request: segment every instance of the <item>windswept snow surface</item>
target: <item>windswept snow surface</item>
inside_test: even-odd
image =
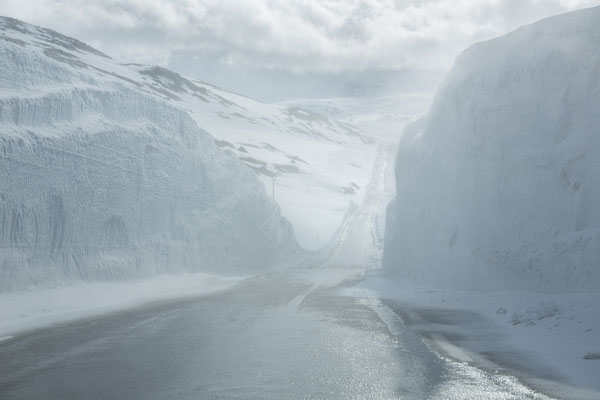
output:
[[[390,274],[427,286],[480,289],[518,289],[557,292],[600,291],[600,75],[600,8],[591,8],[543,20],[502,37],[474,45],[460,56],[438,92],[428,116],[408,129],[402,137],[396,164],[397,194],[388,211],[384,264]]]
[[[83,282],[131,280],[167,273],[209,272],[225,275],[245,275],[272,267],[299,250],[291,228],[254,174],[232,154],[221,151],[210,137],[183,111],[168,104],[161,97],[170,98],[172,94],[151,83],[160,78],[148,76],[149,82],[143,81],[140,67],[120,65],[105,55],[76,40],[8,18],[0,19],[0,293]],[[202,102],[212,97],[201,87],[193,93]]]

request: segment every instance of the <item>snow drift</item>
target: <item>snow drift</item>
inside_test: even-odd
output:
[[[428,285],[483,289],[508,288],[547,291],[600,291],[600,51],[600,8],[592,8],[546,19],[502,37],[472,46],[460,56],[438,92],[428,116],[407,130],[400,144],[396,167],[397,195],[389,207],[383,265],[394,275]]]
[[[49,287],[77,281],[116,281],[167,273],[202,271],[223,274],[238,274],[269,268],[298,249],[291,228],[280,215],[279,208],[266,194],[256,175],[233,155],[222,152],[210,137],[184,112],[170,106],[134,81],[117,73],[118,65],[107,56],[76,40],[8,18],[0,18],[0,292],[39,286]]]

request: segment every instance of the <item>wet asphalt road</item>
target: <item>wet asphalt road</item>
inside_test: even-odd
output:
[[[9,399],[350,399],[465,399],[484,398],[505,399],[542,398],[508,376],[494,376],[469,366],[438,357],[386,307],[376,301],[338,295],[338,289],[316,286],[293,276],[271,275],[249,280],[232,290],[209,296],[157,303],[119,313],[63,324],[19,335],[0,343],[0,399]]]

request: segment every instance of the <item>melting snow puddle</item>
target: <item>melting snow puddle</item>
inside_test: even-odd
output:
[[[416,330],[426,332],[425,343],[449,362],[474,367],[495,381],[499,378],[494,366],[498,363],[499,369],[512,371],[502,375],[514,379],[522,386],[526,384],[563,398],[598,399],[598,373],[600,365],[596,360],[590,360],[588,354],[600,349],[600,324],[598,314],[600,294],[572,293],[568,295],[545,294],[528,292],[479,292],[436,290],[392,283],[385,277],[373,271],[363,282],[345,290],[344,294],[364,299],[365,304],[373,304],[373,308],[385,323],[390,325],[389,318],[400,322],[405,315],[396,316],[392,309],[382,311],[378,298],[390,300],[392,304],[406,305],[406,323]],[[461,344],[455,343],[445,335],[436,335],[441,330],[452,335],[457,334],[465,337]],[[421,315],[410,307],[422,308],[431,311]],[[499,351],[501,358],[487,357]],[[436,318],[442,318],[443,326],[436,324]],[[522,366],[515,368],[513,361]]]

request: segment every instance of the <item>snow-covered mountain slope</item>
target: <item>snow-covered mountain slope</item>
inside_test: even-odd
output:
[[[600,8],[591,8],[547,19],[493,40],[474,45],[460,56],[436,96],[428,117],[406,131],[400,145],[396,166],[397,194],[388,211],[384,264],[394,275],[428,285],[479,288],[515,288],[548,291],[600,291],[600,108]]]
[[[398,94],[394,96],[366,98],[301,99],[293,99],[281,103],[285,105],[299,107],[357,127],[371,136],[381,139],[397,141],[406,125],[423,116],[427,111],[434,93],[426,92]]]
[[[136,92],[147,94],[189,113],[199,126],[215,138],[218,145],[238,155],[239,159],[255,171],[271,196],[274,188],[275,198],[280,205],[283,216],[292,222],[297,238],[304,247],[314,249],[326,244],[339,226],[351,202],[361,203],[378,152],[374,140],[353,125],[294,106],[264,104],[246,97],[227,92],[203,82],[186,78],[164,68],[118,62],[84,44],[58,34],[12,20],[4,19],[2,38],[4,43],[27,48],[43,59],[50,59],[62,69],[74,74],[83,74],[90,79],[120,85]],[[43,82],[24,82],[20,90],[31,88],[39,89]],[[58,75],[56,84],[70,85]]]
[[[206,90],[208,102],[204,103],[191,93],[179,93],[181,100],[171,100],[181,108],[187,110],[197,123],[214,136],[218,145],[237,154],[240,159],[255,171],[267,189],[281,207],[282,215],[292,222],[297,239],[303,247],[310,249],[320,248],[330,240],[342,222],[351,202],[359,204],[365,195],[377,154],[377,141],[352,124],[292,105],[264,104],[246,97],[226,92],[197,81],[189,81],[197,88]],[[163,81],[163,74],[171,72],[154,67],[150,70],[160,74],[158,79]]]
[[[8,18],[0,18],[0,292],[36,286],[52,286],[81,281],[123,280],[162,273],[201,271],[223,274],[237,274],[269,268],[298,250],[291,228],[252,171],[244,166],[235,155],[221,151],[210,137],[183,111],[158,98],[172,95],[153,83],[156,78],[117,64],[107,56],[76,40]],[[207,101],[214,96],[198,87],[194,95]]]

